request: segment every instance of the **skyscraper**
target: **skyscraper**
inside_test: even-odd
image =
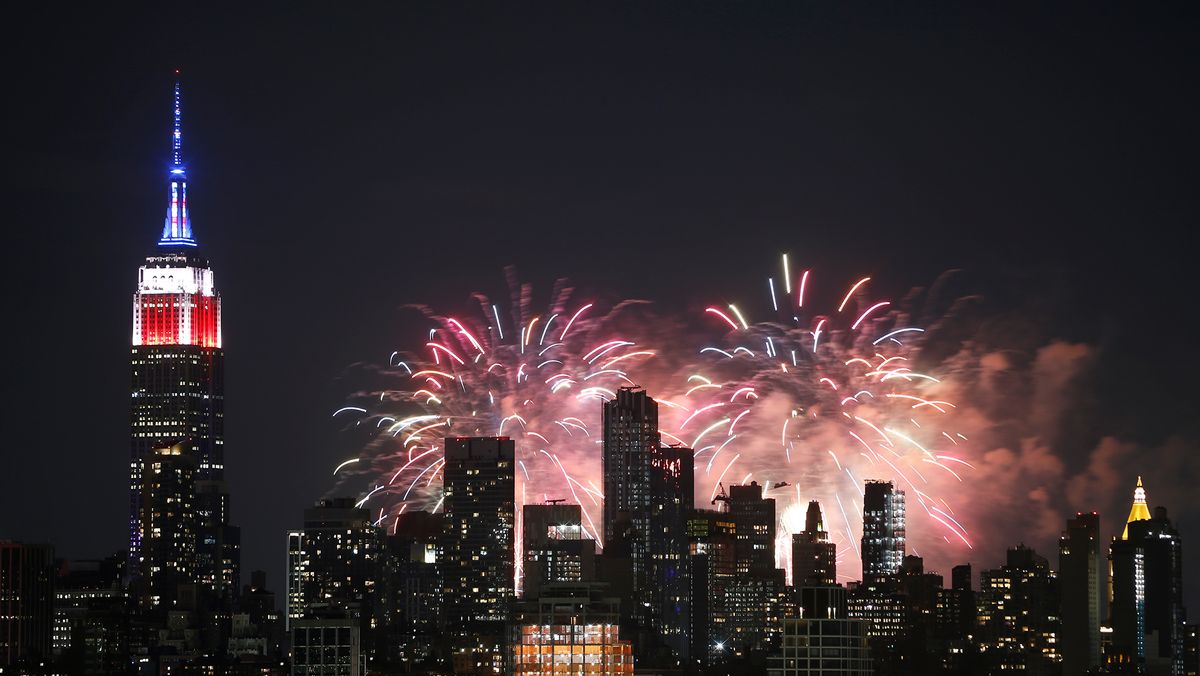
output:
[[[1164,507],[1155,507],[1152,516],[1147,503],[1145,490],[1139,476],[1136,487],[1133,508],[1121,538],[1113,541],[1110,551],[1111,581],[1111,601],[1110,620],[1113,629],[1112,642],[1114,649],[1137,662],[1143,662],[1149,674],[1182,675],[1184,649],[1183,638],[1185,615],[1182,599],[1182,542]]]
[[[606,555],[628,556],[632,564],[633,602],[630,632],[642,632],[634,645],[639,652],[652,649],[651,638],[665,644],[681,658],[687,655],[689,577],[687,518],[693,503],[693,454],[691,449],[660,446],[658,427],[658,405],[643,389],[629,387],[618,390],[615,398],[603,404],[604,547]]]
[[[798,589],[806,587],[831,586],[836,584],[836,545],[829,541],[828,533],[824,528],[819,502],[811,500],[807,509],[805,530],[792,535],[793,586]]]
[[[1064,676],[1080,676],[1100,664],[1100,621],[1102,590],[1101,577],[1104,572],[1100,543],[1099,516],[1093,513],[1080,513],[1067,521],[1067,527],[1059,541],[1059,580],[1061,604],[1061,647]]]
[[[904,492],[896,490],[890,481],[869,480],[865,484],[863,518],[863,532],[861,542],[862,573],[864,582],[895,575],[899,570],[904,558],[906,538],[905,531],[905,507]]]
[[[128,575],[134,583],[141,578],[146,567],[142,518],[143,479],[141,473],[146,457],[157,449],[183,444],[185,453],[196,460],[196,482],[213,482],[199,509],[216,517],[204,521],[207,532],[198,533],[202,546],[215,553],[203,560],[213,569],[198,572],[199,579],[211,581],[211,586],[236,584],[237,573],[218,569],[237,554],[227,547],[237,540],[227,523],[216,522],[227,517],[228,499],[224,486],[223,351],[220,300],[209,261],[198,253],[187,204],[187,170],[183,159],[181,88],[177,80],[174,92],[172,159],[168,173],[168,208],[157,249],[139,270],[133,305],[131,364],[131,425],[129,551]]]
[[[444,499],[446,522],[443,600],[445,622],[458,643],[458,660],[470,659],[478,669],[501,670],[507,651],[507,632],[505,624],[509,619],[515,592],[514,567],[515,545],[515,443],[507,437],[445,438]]]

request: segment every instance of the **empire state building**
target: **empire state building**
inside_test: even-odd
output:
[[[228,600],[238,587],[240,548],[238,529],[229,526],[229,501],[224,479],[224,381],[221,303],[210,264],[200,251],[192,229],[187,196],[188,173],[183,158],[181,86],[177,79],[174,89],[172,159],[167,175],[168,207],[158,245],[139,269],[132,310],[130,502],[128,574],[146,608],[169,604],[179,584],[196,584]]]

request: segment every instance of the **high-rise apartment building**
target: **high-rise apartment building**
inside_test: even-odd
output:
[[[445,439],[444,504],[446,522],[443,575],[444,619],[456,640],[456,660],[470,662],[476,669],[500,671],[508,654],[507,623],[515,594],[515,443],[507,437],[453,437]]]
[[[897,574],[904,559],[906,541],[904,492],[896,489],[891,481],[866,481],[864,494],[863,527],[861,542],[862,573],[864,583]]]
[[[1100,666],[1100,626],[1103,583],[1107,576],[1101,555],[1099,517],[1097,513],[1080,513],[1068,520],[1059,542],[1059,579],[1062,629],[1060,641],[1063,660],[1063,676],[1081,676]]]

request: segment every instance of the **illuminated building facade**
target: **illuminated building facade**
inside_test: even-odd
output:
[[[10,541],[0,541],[0,667],[12,664],[20,660],[50,659],[52,650],[52,631],[54,615],[54,551],[52,546],[44,544],[28,544]]]
[[[1100,665],[1100,619],[1103,590],[1101,576],[1105,574],[1101,552],[1099,517],[1096,512],[1078,514],[1067,521],[1067,526],[1059,541],[1059,576],[1062,630],[1061,643],[1064,676],[1081,676]]]
[[[905,497],[903,491],[896,490],[891,481],[866,481],[864,493],[863,524],[861,543],[862,574],[864,583],[897,574],[903,561],[906,543],[905,518]]]
[[[619,599],[605,597],[605,586],[593,583],[548,583],[542,587],[542,594],[520,604],[514,617],[513,658],[513,674],[536,676],[583,675],[623,676],[635,673],[631,642],[619,638]]]
[[[445,439],[444,504],[446,522],[443,597],[445,622],[455,641],[456,660],[480,670],[500,671],[508,654],[506,627],[515,593],[515,442],[507,437],[451,437]]]
[[[689,546],[686,523],[693,504],[693,454],[691,449],[661,446],[658,428],[658,404],[640,388],[623,387],[603,407],[603,469],[605,553],[629,557],[632,565],[633,595],[629,631],[640,654],[654,649],[654,642],[662,642],[680,658],[686,658],[689,647]]]
[[[136,584],[142,576],[145,562],[141,472],[144,458],[157,449],[185,443],[187,455],[196,459],[195,482],[209,484],[196,506],[203,516],[198,535],[202,554],[196,578],[219,596],[229,599],[237,591],[239,556],[238,531],[228,524],[228,496],[223,482],[224,460],[224,395],[221,302],[208,261],[198,253],[187,204],[187,172],[182,153],[182,113],[180,83],[175,84],[171,166],[168,171],[169,198],[167,212],[157,249],[139,270],[133,305],[131,364],[131,424],[129,552],[128,577]]]

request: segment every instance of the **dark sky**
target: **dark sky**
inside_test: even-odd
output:
[[[465,308],[472,289],[500,292],[507,263],[543,288],[563,273],[585,286],[685,305],[761,295],[763,279],[782,250],[841,280],[872,273],[897,293],[956,267],[997,316],[1020,316],[1044,338],[1088,343],[1105,354],[1081,448],[1110,432],[1152,447],[1170,437],[1196,440],[1196,228],[1199,215],[1197,17],[1188,4],[1132,3],[1045,7],[1035,4],[680,3],[466,5],[386,3],[334,13],[332,7],[225,10],[170,2],[138,10],[112,5],[55,10],[6,23],[5,274],[9,311],[0,537],[52,541],[67,557],[99,556],[120,548],[125,534],[130,304],[138,264],[153,249],[165,208],[171,71],[183,67],[192,222],[223,292],[227,375],[227,458],[236,518],[244,528],[245,568],[266,568],[279,589],[285,529],[298,524],[302,508],[331,488],[330,469],[346,450],[329,416],[349,391],[340,374],[352,361],[380,360],[415,333],[397,307],[412,300]],[[1200,543],[1200,522],[1181,520],[1186,542]],[[999,548],[977,554],[981,568],[1001,562]],[[1189,597],[1200,584],[1192,555]],[[1052,555],[1050,540],[1032,543]]]

